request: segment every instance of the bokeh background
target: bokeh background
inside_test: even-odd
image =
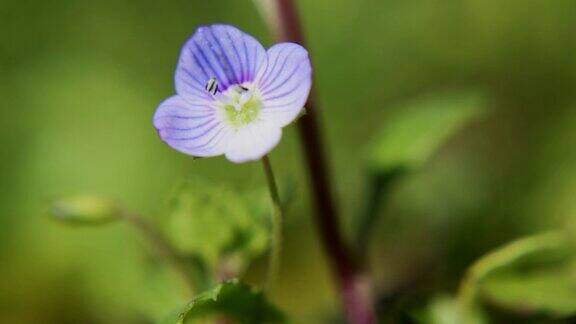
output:
[[[412,108],[414,99],[445,92],[455,96],[471,92],[482,98],[482,113],[463,122],[442,141],[416,170],[395,181],[381,201],[368,254],[379,292],[384,296],[415,295],[414,309],[439,293],[453,294],[463,273],[474,260],[491,249],[520,236],[563,226],[576,216],[576,3],[571,0],[300,0],[298,4],[314,67],[321,119],[345,233],[352,239],[355,224],[369,197],[367,156],[376,135]],[[0,0],[0,87],[2,114],[0,129],[0,323],[149,323],[183,302],[167,288],[175,283],[152,261],[145,242],[122,222],[104,227],[71,228],[49,220],[46,210],[51,199],[76,192],[112,195],[128,207],[161,224],[162,211],[175,187],[184,179],[201,178],[241,191],[261,186],[265,181],[258,163],[234,165],[222,158],[194,160],[163,145],[150,123],[156,104],[174,92],[172,78],[180,46],[199,24],[222,22],[236,25],[271,46],[272,38],[252,1],[50,0],[38,1]],[[279,286],[270,298],[298,323],[333,322],[339,304],[314,229],[306,175],[296,127],[289,127],[271,158],[280,179],[291,179],[297,188],[286,222],[286,244]],[[520,321],[553,321],[548,317],[520,314]],[[415,132],[435,127],[423,121]]]

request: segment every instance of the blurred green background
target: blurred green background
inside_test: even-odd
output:
[[[567,0],[302,0],[298,3],[313,62],[322,122],[345,233],[350,236],[368,197],[366,156],[375,137],[419,98],[438,93],[480,93],[485,112],[458,127],[417,169],[395,182],[381,202],[369,252],[371,267],[381,296],[410,293],[423,303],[437,293],[454,293],[465,268],[488,250],[523,235],[562,227],[576,215],[576,2]],[[158,222],[174,188],[184,179],[199,177],[241,191],[261,186],[265,181],[258,163],[234,165],[222,158],[194,160],[163,145],[150,123],[156,104],[174,92],[172,78],[180,46],[199,24],[222,22],[236,25],[269,46],[273,41],[252,1],[49,0],[41,1],[0,0],[0,90],[3,116],[0,120],[0,323],[149,323],[183,302],[173,292],[175,281],[154,261],[143,241],[126,225],[72,228],[50,221],[45,213],[52,198],[79,192],[109,195]],[[331,322],[339,304],[314,230],[306,176],[295,126],[289,128],[271,158],[279,179],[293,178],[297,189],[286,222],[286,240],[280,282],[271,299],[298,323]],[[435,124],[418,123],[419,131]]]

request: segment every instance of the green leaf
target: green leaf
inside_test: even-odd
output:
[[[50,216],[54,219],[68,224],[81,225],[90,225],[106,223],[118,219],[122,212],[120,207],[113,200],[99,196],[87,195],[77,195],[60,199],[53,202],[50,208]]]
[[[235,320],[239,323],[253,324],[266,323],[285,323],[284,315],[276,308],[267,301],[263,293],[237,280],[232,280],[219,284],[214,288],[199,295],[191,302],[164,322],[166,324],[176,324],[193,323],[197,320],[208,317],[218,315],[222,315]]]
[[[564,233],[556,232],[547,232],[518,239],[490,252],[475,262],[468,270],[468,280],[472,280],[474,284],[478,284],[484,279],[498,270],[515,265],[517,263],[524,260],[529,257],[537,256],[542,253],[561,249],[567,245]]]
[[[576,315],[576,269],[573,265],[559,269],[545,269],[528,273],[510,273],[494,276],[486,281],[482,286],[482,295],[490,301],[502,307],[524,313],[543,313],[555,317],[566,317]]]
[[[483,115],[486,111],[482,96],[474,92],[453,92],[432,95],[408,102],[394,109],[394,114],[381,125],[381,131],[377,134],[369,147],[367,163],[367,178],[366,182],[365,203],[360,214],[356,219],[355,247],[359,254],[366,253],[372,230],[375,226],[381,206],[381,197],[386,196],[396,183],[400,179],[410,171],[418,170],[434,154],[447,139],[471,121]]]
[[[482,98],[478,93],[459,92],[438,94],[415,100],[396,109],[394,114],[381,127],[381,132],[376,136],[369,153],[369,166],[376,171],[387,173],[398,168],[403,169],[413,169],[420,166],[444,143],[446,139],[472,120],[477,118],[485,112]]]
[[[215,268],[223,259],[240,255],[242,259],[248,260],[262,254],[268,246],[268,219],[262,214],[253,212],[241,195],[227,188],[196,179],[181,186],[176,195],[171,201],[169,214],[166,218],[169,236],[180,251],[201,257],[210,267]]]
[[[458,301],[453,297],[446,295],[440,295],[433,298],[425,310],[415,314],[418,323],[427,324],[482,324],[489,323],[483,311],[479,308],[472,309],[467,315],[466,320],[462,320]]]
[[[574,301],[576,296],[576,284],[575,269],[571,268],[571,279],[566,275],[559,275],[565,272],[558,270],[558,265],[562,266],[574,256],[571,244],[564,232],[548,232],[519,239],[503,246],[487,254],[475,262],[468,270],[461,284],[458,299],[464,315],[472,309],[479,307],[480,300],[486,297],[491,300],[517,310],[546,311],[550,313],[565,315],[576,310],[576,303],[562,300],[569,297]],[[557,292],[559,296],[549,296]],[[537,271],[531,274],[527,270]]]

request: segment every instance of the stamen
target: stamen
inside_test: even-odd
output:
[[[220,93],[216,97],[218,104],[222,109],[226,117],[225,117],[233,126],[238,127],[249,124],[257,118],[260,112],[262,105],[261,101],[257,93],[253,90],[253,86],[249,85],[241,85],[237,84],[231,86],[226,90]]]
[[[205,87],[206,90],[213,95],[217,95],[216,94],[218,91],[218,83],[217,79],[213,77],[214,78],[209,79],[206,84]]]

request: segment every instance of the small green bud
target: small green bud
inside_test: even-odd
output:
[[[88,225],[105,223],[119,218],[121,214],[121,210],[117,204],[111,199],[93,195],[78,195],[64,198],[54,201],[50,209],[50,216],[56,220],[71,224]]]

